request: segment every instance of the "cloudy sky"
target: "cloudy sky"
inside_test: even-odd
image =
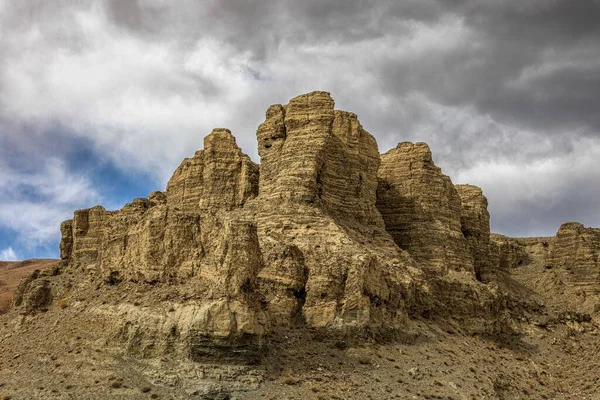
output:
[[[182,159],[202,147],[202,139],[214,127],[230,127],[244,151],[257,161],[255,131],[270,103],[284,103],[293,96],[314,90],[329,90],[336,101],[336,107],[357,113],[364,127],[377,137],[382,153],[401,141],[425,141],[433,148],[435,162],[456,182],[480,185],[489,199],[493,231],[511,235],[552,235],[563,221],[573,220],[600,227],[600,1],[594,0],[392,0],[370,1],[344,0],[238,0],[174,1],[162,0],[66,1],[0,0],[0,260],[58,256],[59,222],[71,217],[73,210],[100,204],[112,209],[166,185],[167,179]]]

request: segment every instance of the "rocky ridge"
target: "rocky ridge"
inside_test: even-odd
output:
[[[490,232],[486,201],[478,188],[455,186],[433,162],[429,148],[424,143],[404,143],[380,157],[375,139],[361,125],[354,113],[335,110],[333,100],[327,92],[314,92],[291,99],[288,104],[271,106],[257,132],[261,162],[259,167],[240,151],[230,130],[218,128],[204,139],[204,149],[182,162],[167,185],[166,192],[153,192],[148,199],[137,199],[118,211],[107,211],[100,206],[76,211],[73,219],[62,224],[61,256],[67,268],[83,268],[107,283],[142,282],[160,286],[182,283],[190,290],[185,302],[165,305],[159,321],[136,308],[122,312],[123,323],[145,337],[163,337],[175,326],[186,352],[212,340],[258,344],[261,337],[280,328],[300,325],[342,335],[354,330],[391,334],[399,330],[410,316],[437,313],[444,316],[480,316],[490,321],[506,318],[503,295],[476,279],[486,260]],[[150,334],[158,326],[165,331]],[[148,319],[153,321],[149,328],[143,326]],[[175,306],[176,313],[166,311]]]
[[[556,308],[567,309],[571,312],[586,314],[591,318],[596,318],[600,307],[600,265],[598,261],[600,254],[600,229],[584,227],[581,223],[575,222],[563,223],[554,237],[530,238],[507,238],[503,240],[509,267],[526,274],[525,284],[538,293],[542,294],[548,304],[552,304]],[[497,244],[499,239],[494,238]]]

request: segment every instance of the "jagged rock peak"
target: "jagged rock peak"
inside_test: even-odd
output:
[[[152,192],[148,199],[137,199],[116,212],[99,207],[76,211],[73,219],[62,224],[61,255],[70,268],[86,269],[108,284],[147,282],[175,299],[177,313],[169,314],[172,303],[156,310],[131,309],[119,314],[121,325],[145,334],[145,340],[132,336],[132,344],[146,341],[155,348],[167,346],[158,342],[174,325],[189,356],[206,350],[222,339],[242,340],[244,347],[258,345],[261,335],[294,325],[347,333],[356,329],[383,332],[399,330],[410,315],[449,313],[494,318],[503,312],[500,295],[473,279],[480,244],[489,245],[489,217],[482,194],[462,199],[450,179],[433,162],[429,147],[423,143],[402,143],[381,157],[374,137],[365,130],[354,113],[334,109],[334,102],[328,92],[314,92],[292,98],[287,105],[271,105],[257,131],[261,167],[241,151],[229,129],[215,128],[204,140],[204,148],[182,162],[167,184],[166,192]],[[477,232],[477,242],[462,233]]]
[[[204,149],[197,151],[193,157],[185,159],[176,170],[167,185],[166,195],[168,204],[184,211],[195,212],[224,209],[229,210],[242,206],[249,200],[257,196],[258,190],[258,167],[238,146],[234,137],[229,129],[221,128],[215,128],[209,135],[204,138]]]
[[[334,102],[329,93],[318,91],[295,97],[286,105],[271,105],[267,111],[265,121],[258,127],[257,136],[261,161],[260,174],[260,198],[273,202],[280,201],[315,205],[340,218],[365,224],[384,225],[375,207],[377,180],[376,175],[379,164],[379,154],[376,139],[363,128],[355,114],[334,109]]]
[[[400,247],[408,251],[418,262],[439,272],[445,273],[449,270],[473,272],[473,258],[469,251],[468,244],[461,230],[461,200],[449,177],[443,174],[440,168],[435,165],[428,145],[424,143],[402,142],[381,156],[381,165],[378,172],[379,184],[377,199],[377,206],[384,219],[386,228]]]
[[[460,197],[462,206],[461,211],[461,224],[463,233],[469,244],[470,250],[474,260],[475,272],[477,277],[481,279],[488,275],[490,270],[493,266],[490,261],[490,216],[487,208],[488,202],[481,189],[477,186],[466,184],[461,184],[455,186]]]

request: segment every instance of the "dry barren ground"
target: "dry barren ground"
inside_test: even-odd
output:
[[[31,316],[20,315],[14,310],[0,317],[0,399],[300,399],[600,399],[600,329],[592,322],[550,307],[546,315],[520,322],[522,334],[502,337],[485,337],[466,334],[456,325],[444,321],[414,320],[409,323],[403,336],[392,342],[368,342],[357,345],[345,340],[322,337],[317,331],[291,330],[266,339],[266,351],[260,365],[237,365],[229,363],[192,362],[164,356],[146,358],[129,354],[119,343],[106,341],[106,332],[115,322],[96,310],[107,302],[138,304],[151,307],[151,298],[138,299],[126,288],[111,288],[131,293],[126,296],[101,294],[87,301],[78,301],[76,295],[67,303],[56,302],[47,311]]]

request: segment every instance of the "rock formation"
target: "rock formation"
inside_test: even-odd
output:
[[[387,229],[399,247],[409,252],[418,262],[443,274],[450,270],[474,272],[473,256],[470,251],[469,244],[461,229],[461,199],[449,177],[443,174],[433,161],[431,152],[427,144],[404,142],[381,156],[381,166],[378,171],[379,185],[377,196],[377,206],[383,217]]]
[[[493,268],[497,268],[505,270],[518,267],[525,264],[529,261],[529,257],[522,242],[517,239],[498,234],[492,234],[490,238],[489,263]]]
[[[327,381],[344,394],[354,390],[354,398],[388,398],[398,383],[402,394],[436,398],[554,398],[566,386],[561,377],[579,374],[550,374],[563,360],[581,369],[595,364],[600,303],[600,231],[573,222],[562,225],[554,238],[512,238],[491,233],[487,201],[481,189],[471,185],[456,185],[436,166],[427,144],[402,142],[381,156],[374,138],[352,113],[336,110],[328,92],[314,92],[292,98],[287,105],[271,105],[257,131],[260,166],[241,151],[229,129],[216,128],[204,140],[204,148],[182,162],[163,191],[155,191],[112,212],[98,206],[78,211],[61,225],[60,262],[32,273],[14,290],[14,307],[0,324],[0,360],[6,373],[0,376],[0,388],[14,398],[46,398],[63,389],[72,398],[159,397],[219,399],[302,397],[310,387],[320,397],[336,397],[314,383]],[[567,398],[599,391],[595,374],[579,385]],[[263,378],[266,390],[253,397],[244,391],[257,389]],[[553,363],[543,358],[554,348]],[[590,336],[584,349],[580,340],[588,332]],[[379,340],[378,346],[365,346],[364,341]],[[6,384],[3,376],[20,378]],[[378,392],[368,385],[375,379]],[[39,384],[28,385],[34,375]]]
[[[294,98],[286,106],[274,105],[267,111],[266,120],[258,129],[259,153],[261,157],[260,193],[254,206],[265,267],[259,276],[262,285],[275,288],[281,295],[268,305],[275,315],[286,317],[273,320],[277,324],[289,324],[295,311],[302,307],[302,317],[310,327],[398,326],[406,312],[406,298],[410,293],[412,259],[396,247],[385,231],[383,221],[375,206],[379,155],[375,139],[362,128],[354,114],[334,110],[333,101],[327,92],[315,92]]]
[[[545,267],[547,269],[558,270],[564,273],[563,278],[558,283],[558,293],[563,295],[580,311],[591,313],[600,311],[600,292],[599,288],[600,280],[600,229],[586,228],[580,223],[574,222],[569,222],[562,225],[558,231],[551,247]]]
[[[470,251],[473,257],[475,273],[480,281],[492,267],[489,260],[490,242],[490,217],[487,208],[488,204],[487,199],[480,188],[472,185],[455,185],[460,197],[462,206],[461,211],[461,228],[464,236],[469,244]]]
[[[456,186],[434,165],[428,145],[404,143],[380,157],[375,139],[361,125],[355,114],[334,109],[334,101],[327,92],[314,92],[293,98],[287,105],[273,105],[266,111],[266,119],[257,129],[260,167],[241,151],[229,129],[216,129],[204,139],[204,148],[182,162],[169,181],[165,192],[152,192],[148,199],[137,199],[116,212],[98,206],[75,212],[73,219],[62,223],[61,257],[69,270],[85,271],[108,287],[132,284],[163,297],[162,305],[151,310],[135,307],[98,305],[97,312],[108,314],[121,324],[114,335],[142,353],[175,347],[192,358],[213,353],[215,348],[237,349],[241,353],[254,354],[265,334],[294,326],[325,330],[331,334],[399,332],[410,317],[437,315],[452,319],[472,318],[474,329],[483,329],[505,317],[504,296],[495,289],[479,283],[474,276],[484,267],[489,250],[489,216],[481,190],[471,186]],[[179,345],[171,345],[174,331]]]
[[[235,139],[229,130],[216,128],[204,140],[204,149],[197,151],[193,157],[185,159],[176,170],[167,185],[166,198],[169,206],[179,209],[185,212],[199,213],[219,209],[228,211],[241,206],[246,202],[256,196],[258,192],[258,166],[245,155],[237,145]]]
[[[600,264],[598,260],[600,255],[600,229],[588,228],[577,222],[567,222],[560,227],[555,237],[510,238],[502,235],[493,234],[491,238],[489,262],[493,267],[492,272],[512,269],[524,281],[526,286],[545,297],[548,304],[574,312],[592,315],[600,311]],[[487,277],[494,277],[491,272]]]

